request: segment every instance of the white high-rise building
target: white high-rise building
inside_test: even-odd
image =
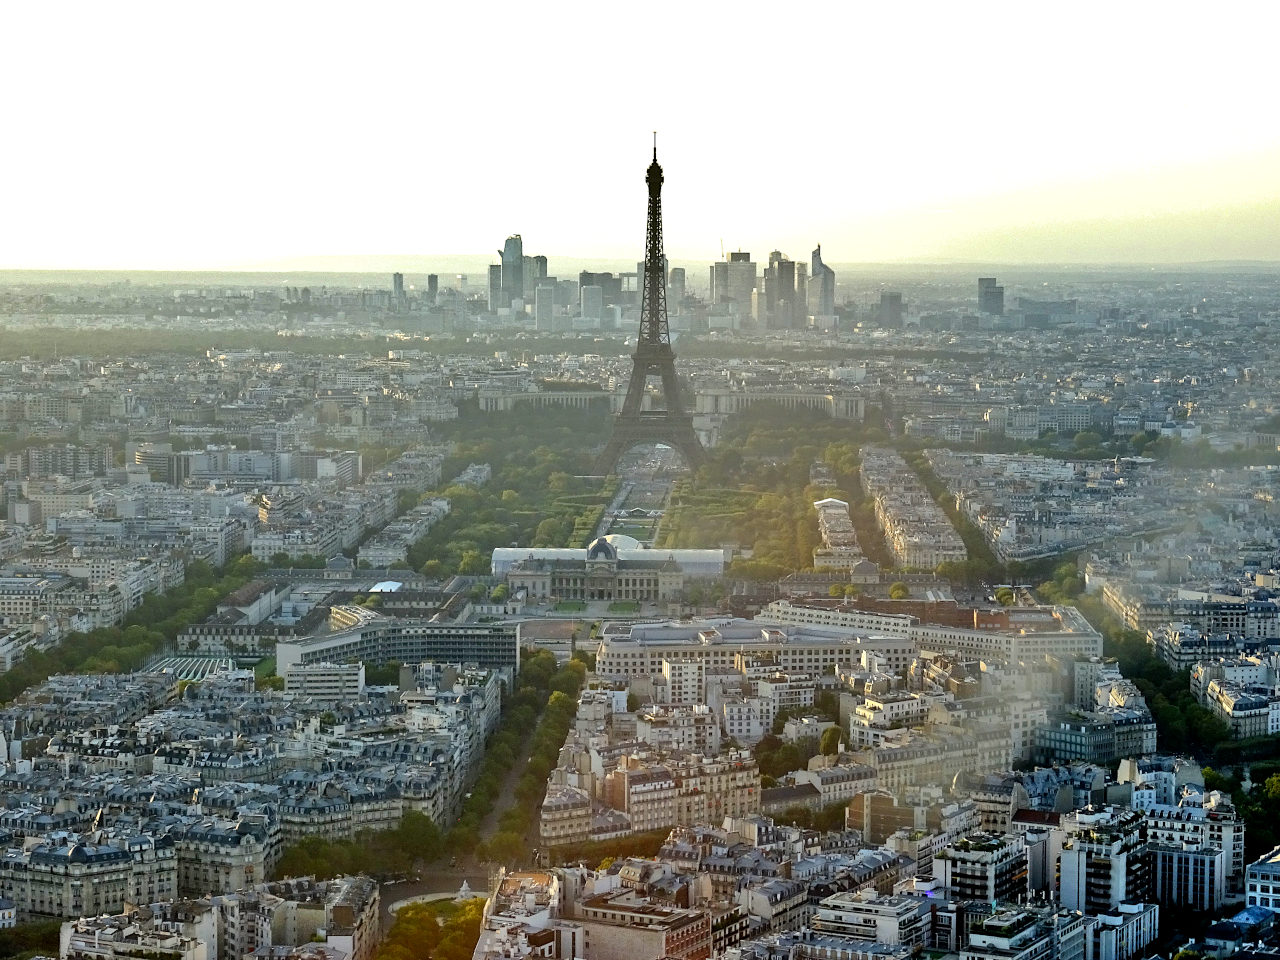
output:
[[[728,254],[727,260],[712,264],[710,273],[711,301],[713,305],[728,301],[731,305],[729,312],[741,317],[751,317],[753,313],[753,296],[757,283],[757,266],[751,259],[749,253],[739,251]]]
[[[1064,818],[1062,822],[1062,850],[1059,869],[1061,905],[1067,909],[1098,913],[1114,909],[1124,900],[1149,900],[1151,887],[1147,843],[1142,835],[1143,813],[1109,806],[1100,810],[1087,808]]]

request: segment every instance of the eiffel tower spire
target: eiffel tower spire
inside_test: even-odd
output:
[[[641,324],[633,359],[632,373],[622,409],[615,419],[613,435],[598,460],[597,470],[601,473],[613,472],[622,453],[639,444],[662,443],[679,450],[689,468],[697,468],[705,458],[705,453],[693,429],[691,416],[685,410],[674,365],[675,355],[670,342],[666,302],[666,283],[662,233],[661,190],[664,180],[662,169],[657,160],[655,132],[653,159],[647,170],[648,206],[644,272],[641,303]],[[643,410],[650,376],[660,378],[664,405],[661,409]]]

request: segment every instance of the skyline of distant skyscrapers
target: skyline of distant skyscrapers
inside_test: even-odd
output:
[[[514,309],[519,311],[525,303],[535,303],[537,288],[546,281],[556,279],[548,277],[548,261],[545,255],[524,255],[522,236],[515,232],[507,238],[502,248],[498,250],[499,262],[488,267],[488,307],[493,311]]]
[[[763,274],[747,250],[732,251],[710,266],[707,305],[712,316],[735,316],[735,323],[752,322],[769,329],[799,329],[810,325],[819,316],[827,328],[835,322],[836,272],[823,261],[819,243],[806,263],[794,261],[779,250],[773,250]],[[492,312],[531,315],[544,328],[550,316],[581,316],[591,319],[605,319],[610,311],[625,311],[638,305],[638,280],[642,271],[620,273],[581,271],[576,280],[561,281],[548,275],[548,257],[524,255],[522,235],[513,232],[498,252],[500,261],[489,265],[487,275],[488,308]],[[695,299],[689,306],[694,323],[704,323],[701,291],[688,289],[687,267],[671,267],[664,257],[663,271],[672,310],[680,310],[690,295]],[[419,301],[410,299],[401,273],[393,273],[393,299],[408,305]],[[423,300],[432,304],[439,303],[438,277],[434,287],[430,287]],[[545,284],[555,292],[545,294],[540,312],[536,292]],[[598,294],[585,292],[588,287],[598,288]]]
[[[761,329],[835,329],[840,323],[858,322],[860,315],[886,327],[900,328],[908,323],[907,306],[902,292],[881,290],[879,303],[861,306],[849,299],[836,313],[837,273],[824,262],[820,243],[815,246],[807,263],[793,262],[780,251],[773,250],[764,276],[759,277],[749,251],[733,251],[710,267],[711,298],[687,287],[687,267],[673,267],[663,258],[664,283],[673,314],[680,314],[680,332],[722,328],[734,329],[753,318]],[[520,255],[521,278],[534,289],[508,303],[505,281],[513,275],[499,263],[488,266],[490,311],[515,318],[524,317],[539,331],[597,328],[576,326],[578,318],[595,321],[600,329],[612,329],[638,304],[633,290],[636,274],[582,271],[576,280],[546,275],[548,257]],[[415,292],[401,271],[393,271],[390,292],[364,291],[361,304],[379,303],[393,310],[413,312],[442,304],[438,274],[427,274],[423,285]],[[1045,324],[1044,316],[1075,314],[1075,301],[1043,302],[1021,297],[1016,315],[1028,325]],[[978,309],[985,316],[1004,316],[1004,288],[995,277],[978,277]],[[466,276],[456,276],[457,286],[446,291],[446,300],[455,306],[466,298]],[[307,303],[311,292],[308,288],[285,288],[289,303]],[[503,252],[514,251],[521,235],[513,234]],[[796,279],[793,291],[786,286],[793,268]],[[771,291],[775,297],[772,313],[766,296]]]

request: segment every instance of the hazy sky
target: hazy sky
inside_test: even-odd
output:
[[[346,254],[488,254],[511,232],[523,233],[527,253],[563,256],[640,259],[644,235],[644,172],[654,128],[667,177],[664,201],[667,252],[676,260],[712,260],[723,246],[803,258],[818,240],[830,262],[930,259],[1069,260],[1280,259],[1280,150],[1274,53],[1280,10],[1275,4],[1071,3],[513,3],[10,3],[0,11],[4,144],[0,152],[0,267],[238,268]]]

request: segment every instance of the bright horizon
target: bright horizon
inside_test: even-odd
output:
[[[1271,42],[1280,14],[1272,7],[1074,4],[1070,7],[916,4],[874,9],[812,3],[789,12],[764,4],[522,7],[369,4],[354,8],[229,3],[206,8],[161,4],[8,7],[0,18],[12,43],[0,68],[8,99],[0,269],[253,270],[349,269],[368,257],[491,257],[509,233],[522,233],[527,253],[583,260],[635,262],[644,250],[644,173],[654,128],[664,175],[665,250],[672,261],[709,262],[724,250],[746,249],[761,263],[776,248],[801,261],[819,241],[828,263],[967,262],[1155,263],[1280,258],[1280,133],[1271,121]]]

